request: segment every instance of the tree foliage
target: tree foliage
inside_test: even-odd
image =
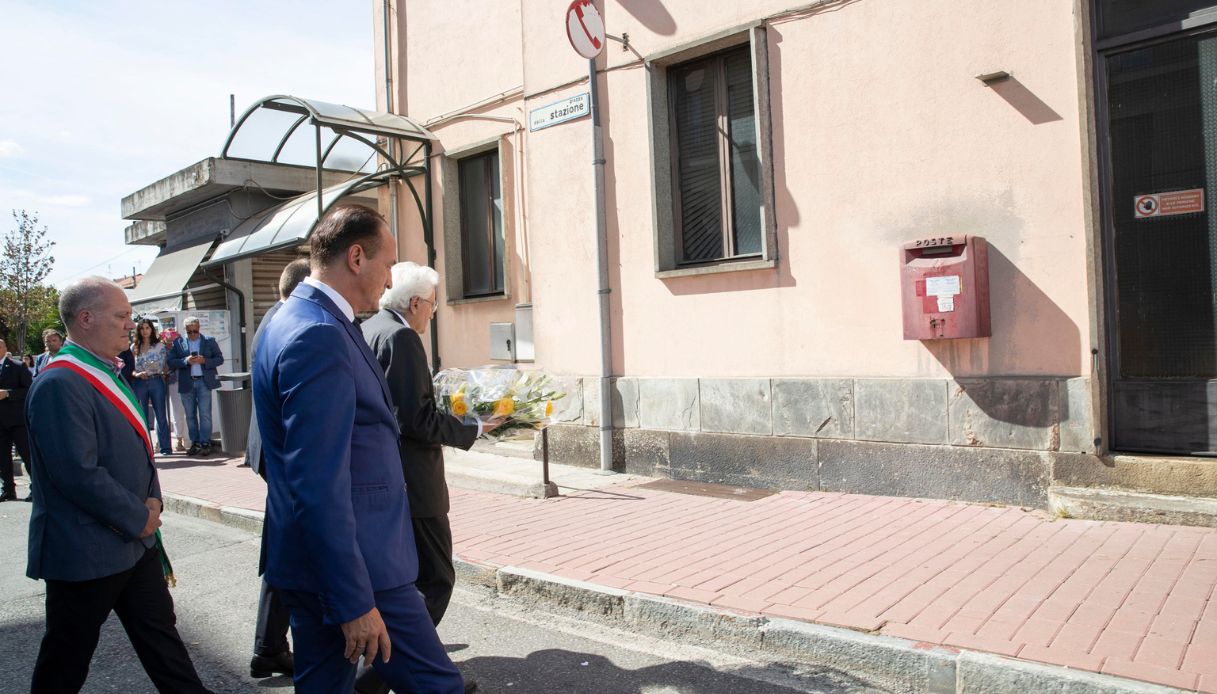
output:
[[[7,342],[9,335],[13,336],[10,349],[27,349],[29,330],[36,322],[40,324],[46,320],[51,300],[57,302],[58,292],[42,283],[53,269],[54,257],[49,254],[55,243],[47,238],[48,228],[44,225],[40,227],[37,213],[30,213],[25,210],[13,210],[12,215],[17,226],[4,236],[4,253],[0,260],[0,328]],[[37,344],[41,343],[39,334]]]

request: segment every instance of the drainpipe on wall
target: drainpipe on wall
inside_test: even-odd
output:
[[[385,109],[387,113],[394,113],[393,103],[390,40],[390,0],[383,0],[382,6],[383,12],[383,52],[385,103]],[[396,243],[398,237],[398,198],[397,183],[390,178],[389,186],[390,206],[390,231]],[[393,155],[400,158],[400,153],[395,151]],[[396,140],[393,147],[396,148]]]
[[[246,319],[245,306],[246,300],[243,292],[223,279],[210,274],[209,269],[203,268],[203,275],[227,290],[232,292],[238,296],[238,314],[239,338],[242,368],[246,371],[251,371],[253,366],[248,363],[246,340]]]
[[[600,474],[612,474],[612,435],[611,382],[612,360],[610,322],[610,299],[605,202],[604,197],[604,166],[603,137],[599,114],[596,60],[589,59],[590,106],[593,134],[594,197],[596,212],[596,254],[598,278],[599,328],[601,359],[600,388]]]

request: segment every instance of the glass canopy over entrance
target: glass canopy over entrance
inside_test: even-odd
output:
[[[225,159],[313,167],[316,175],[315,190],[279,204],[245,221],[219,245],[206,266],[215,266],[306,242],[327,210],[346,196],[400,180],[409,188],[418,209],[428,247],[431,239],[431,215],[430,152],[436,137],[417,122],[403,115],[368,110],[286,95],[274,95],[259,100],[237,120],[220,154]],[[347,180],[323,189],[322,171],[343,171],[351,174]],[[420,194],[412,178],[423,176],[423,190]]]

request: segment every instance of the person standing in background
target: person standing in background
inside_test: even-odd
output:
[[[0,339],[0,481],[4,482],[0,493],[0,502],[17,500],[12,454],[14,446],[29,472],[30,460],[24,409],[26,395],[33,377],[22,363],[9,356],[5,342]]]
[[[212,434],[211,391],[220,388],[217,369],[224,361],[224,357],[215,339],[201,334],[199,318],[189,316],[184,323],[186,334],[174,341],[168,360],[169,367],[177,371],[178,390],[185,412],[191,445],[186,455],[210,455],[212,449],[211,438]]]
[[[137,405],[143,409],[146,421],[150,424],[155,421],[158,449],[162,455],[172,454],[170,429],[168,420],[167,399],[168,350],[160,340],[154,324],[150,319],[144,318],[137,325],[135,339],[131,346],[134,362],[132,377],[132,387],[136,397]]]
[[[32,374],[37,375],[53,357],[57,355],[64,343],[64,337],[61,332],[53,328],[47,328],[42,333],[42,339],[46,350],[35,358],[35,367]]]

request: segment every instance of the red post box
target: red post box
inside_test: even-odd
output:
[[[904,340],[920,340],[989,337],[991,333],[988,276],[987,247],[984,238],[968,235],[958,235],[920,239],[904,244],[900,252]]]

